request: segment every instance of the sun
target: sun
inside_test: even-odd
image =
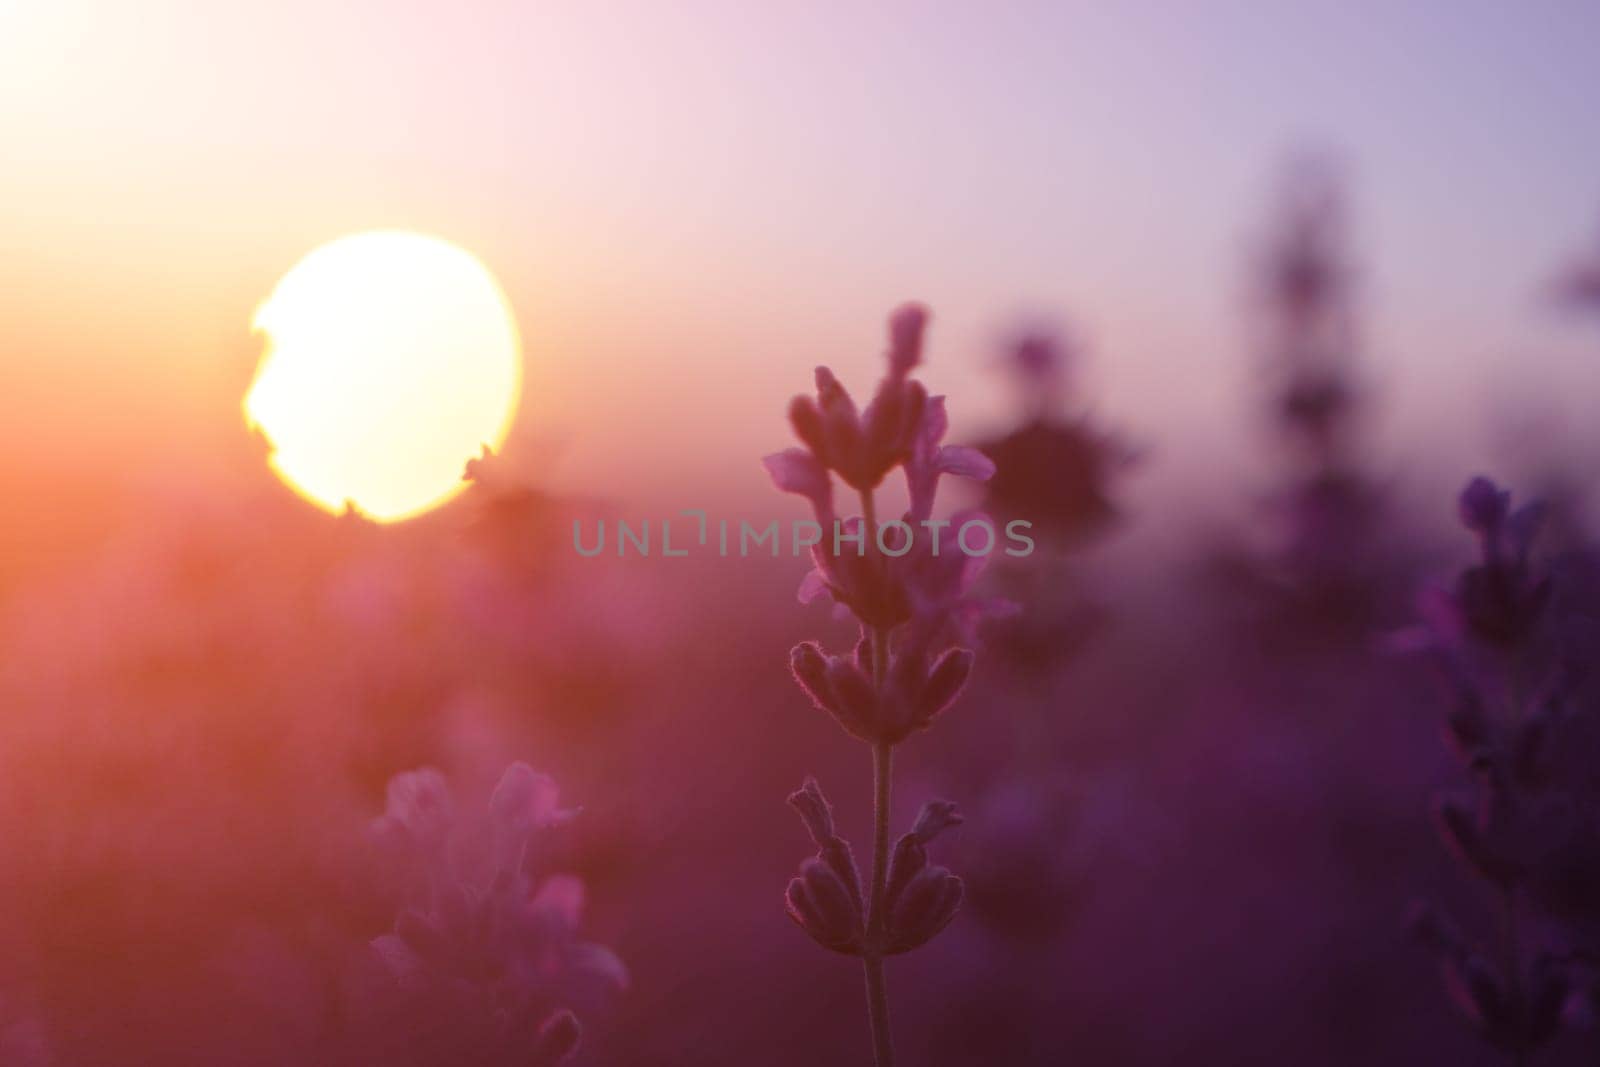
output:
[[[268,439],[272,469],[304,498],[335,514],[351,507],[380,523],[401,520],[435,508],[461,491],[463,466],[485,446],[498,449],[508,433],[520,398],[522,373],[519,338],[510,304],[488,269],[467,251],[437,238],[401,231],[375,231],[343,237],[311,251],[282,277],[253,318],[252,329],[266,336],[266,349],[243,403],[246,422]]]

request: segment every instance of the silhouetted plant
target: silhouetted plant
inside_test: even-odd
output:
[[[984,508],[1002,522],[1021,517],[1032,523],[1032,532],[1049,542],[1065,545],[1079,544],[1103,532],[1118,517],[1114,482],[1137,458],[1137,453],[1119,438],[1094,426],[1087,415],[1072,411],[1074,397],[1070,382],[1076,355],[1075,347],[1057,333],[1035,328],[1021,334],[1008,346],[1003,365],[1016,382],[1023,416],[1012,430],[976,446],[995,463],[995,472],[986,485]]]
[[[997,580],[1006,595],[1026,607],[988,632],[989,644],[1008,663],[1034,676],[1058,672],[1101,627],[1107,611],[1088,594],[1073,567],[1071,553],[1106,533],[1120,518],[1116,495],[1118,481],[1138,461],[1138,452],[1117,436],[1098,427],[1078,407],[1071,380],[1077,355],[1074,346],[1061,334],[1036,327],[1021,333],[1008,345],[1002,365],[1016,383],[1022,416],[1013,428],[976,446],[994,462],[996,470],[985,486],[983,509],[1002,523],[1024,518],[1039,546],[1030,556],[997,567]]]
[[[1288,525],[1285,562],[1296,580],[1322,586],[1347,585],[1349,564],[1362,558],[1357,548],[1369,532],[1378,503],[1376,490],[1360,469],[1355,447],[1363,394],[1355,379],[1359,345],[1344,191],[1337,174],[1326,165],[1309,164],[1292,171],[1266,252],[1261,276],[1265,355],[1274,393],[1275,426],[1286,448],[1287,480],[1278,497]]]
[[[794,399],[789,418],[803,446],[767,457],[764,461],[778,488],[807,497],[824,534],[812,551],[815,568],[801,585],[802,602],[826,595],[849,612],[860,626],[853,652],[833,655],[811,640],[793,648],[790,667],[801,688],[849,734],[872,747],[874,774],[874,829],[870,878],[863,884],[849,845],[837,835],[830,806],[814,779],[789,797],[818,848],[786,890],[790,917],[821,946],[863,960],[874,1055],[878,1067],[890,1067],[893,1055],[883,960],[924,945],[951,921],[963,897],[962,881],[928,859],[927,845],[962,819],[953,803],[929,802],[891,851],[889,823],[894,749],[912,734],[926,728],[958,698],[973,668],[972,629],[978,618],[998,605],[969,599],[967,590],[984,560],[955,546],[933,515],[938,482],[945,473],[987,479],[994,467],[979,451],[941,444],[947,425],[943,397],[930,397],[910,373],[920,362],[927,312],[910,304],[896,311],[889,322],[888,372],[863,412],[825,366],[816,370],[817,396]],[[904,473],[910,506],[902,519],[879,526],[874,492],[897,467]],[[858,493],[862,515],[840,520],[834,505],[834,476]],[[968,512],[946,524],[954,531],[987,519]],[[893,543],[883,538],[891,527],[902,533]]]
[[[1460,494],[1460,520],[1479,539],[1481,560],[1461,573],[1453,590],[1436,592],[1424,600],[1425,642],[1452,680],[1455,698],[1446,733],[1475,781],[1471,792],[1446,794],[1435,804],[1439,833],[1466,870],[1496,893],[1502,918],[1496,947],[1483,947],[1430,905],[1416,907],[1413,926],[1442,958],[1450,991],[1486,1039],[1520,1065],[1556,1034],[1567,1002],[1580,989],[1583,952],[1557,917],[1600,890],[1600,780],[1593,762],[1597,738],[1594,710],[1583,697],[1585,661],[1592,657],[1592,632],[1579,599],[1561,596],[1565,569],[1543,561],[1535,550],[1545,513],[1537,502],[1512,510],[1510,493],[1479,477]]]
[[[1405,587],[1406,552],[1383,539],[1386,500],[1363,455],[1363,429],[1370,404],[1359,370],[1362,350],[1344,181],[1331,163],[1309,158],[1289,170],[1254,272],[1255,327],[1278,473],[1265,503],[1262,546],[1223,551],[1221,573],[1231,586],[1258,589],[1271,605],[1318,625],[1366,627],[1393,605],[1385,595],[1392,589]]]

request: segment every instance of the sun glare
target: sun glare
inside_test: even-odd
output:
[[[509,430],[521,389],[520,345],[510,305],[490,272],[473,255],[443,240],[408,232],[382,231],[347,236],[315,249],[286,273],[254,316],[253,328],[267,337],[266,350],[244,402],[245,419],[271,442],[271,467],[306,499],[336,514],[349,506],[383,523],[411,517],[444,503],[461,489],[464,464],[486,445],[498,449]]]

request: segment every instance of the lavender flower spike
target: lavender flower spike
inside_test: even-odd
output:
[[[1476,944],[1430,906],[1416,908],[1412,929],[1439,957],[1450,994],[1486,1041],[1519,1066],[1555,1035],[1566,1005],[1581,986],[1574,963],[1580,953],[1560,948],[1554,929],[1541,937],[1537,948],[1527,943],[1523,914],[1533,907],[1552,913],[1576,870],[1596,869],[1600,848],[1593,830],[1597,805],[1582,717],[1561,707],[1574,668],[1568,630],[1588,622],[1556,617],[1551,578],[1533,556],[1543,512],[1536,504],[1512,510],[1512,495],[1481,476],[1467,484],[1456,504],[1463,526],[1478,537],[1480,559],[1460,573],[1453,594],[1431,601],[1432,651],[1441,658],[1455,690],[1446,733],[1474,780],[1474,789],[1439,798],[1435,806],[1439,835],[1467,873],[1494,891],[1500,902],[1499,933]]]
[[[948,425],[943,397],[931,399],[910,374],[921,362],[927,312],[914,303],[898,309],[890,318],[886,374],[863,413],[827,367],[816,370],[817,397],[796,397],[789,418],[802,445],[767,457],[764,464],[778,489],[807,497],[823,530],[835,529],[834,474],[860,495],[861,515],[844,518],[839,526],[862,543],[862,552],[842,552],[825,539],[813,548],[814,569],[800,585],[803,604],[825,594],[857,620],[860,635],[852,652],[832,655],[814,640],[800,643],[790,653],[790,669],[799,688],[851,736],[872,746],[875,821],[870,878],[864,886],[849,847],[835,832],[831,808],[812,780],[790,798],[819,849],[789,884],[785,902],[791,919],[824,948],[862,958],[876,1067],[893,1067],[884,959],[925,945],[952,920],[964,895],[960,878],[928,862],[926,845],[962,820],[953,803],[930,803],[889,855],[893,749],[913,734],[926,728],[959,697],[973,669],[972,632],[978,617],[997,609],[965,595],[980,562],[948,550],[942,554],[917,535],[900,552],[879,541],[875,491],[892,469],[902,468],[910,506],[902,524],[910,530],[933,517],[939,480],[947,473],[985,480],[995,471],[993,463],[975,450],[942,444]],[[981,517],[959,515],[939,525],[960,528]]]

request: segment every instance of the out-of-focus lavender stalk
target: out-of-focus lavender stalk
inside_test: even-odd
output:
[[[804,642],[791,652],[791,668],[800,687],[850,735],[872,746],[874,774],[873,858],[865,894],[850,846],[835,833],[831,808],[814,779],[790,797],[818,848],[787,888],[790,917],[823,947],[862,959],[875,1063],[883,1067],[894,1062],[884,960],[924,945],[951,921],[962,899],[963,885],[949,870],[928,864],[926,845],[962,820],[953,803],[925,804],[911,830],[889,847],[894,748],[952,704],[965,685],[975,657],[969,649],[973,624],[989,607],[965,596],[983,558],[928,537],[938,483],[944,473],[987,479],[994,465],[976,450],[941,445],[947,426],[943,397],[931,397],[909,374],[920,361],[927,312],[910,304],[890,317],[889,371],[863,412],[827,368],[817,368],[817,396],[795,398],[789,420],[803,445],[765,458],[777,488],[805,496],[812,505],[822,537],[812,550],[815,568],[801,585],[802,602],[826,595],[852,614],[860,629],[852,654],[832,655],[815,642]],[[875,490],[896,467],[904,470],[910,507],[898,522],[879,526]],[[842,521],[834,510],[833,477],[858,492],[862,514]],[[954,517],[947,525],[955,530],[988,520],[971,513]],[[893,526],[905,536],[890,549],[879,533]],[[859,546],[854,557],[841,550],[847,538]]]
[[[1588,760],[1572,758],[1594,734],[1591,711],[1575,701],[1582,665],[1572,656],[1589,623],[1553,606],[1559,584],[1533,554],[1544,512],[1538,504],[1511,509],[1511,494],[1480,477],[1468,485],[1458,501],[1463,525],[1480,539],[1481,561],[1461,573],[1455,588],[1424,600],[1423,646],[1437,655],[1453,682],[1457,701],[1448,721],[1448,736],[1478,783],[1472,794],[1441,797],[1436,807],[1440,835],[1468,872],[1494,890],[1501,915],[1497,949],[1482,949],[1432,906],[1418,905],[1413,918],[1418,935],[1440,955],[1451,991],[1487,1041],[1520,1066],[1557,1033],[1566,1004],[1580,991],[1578,957],[1558,926],[1535,931],[1532,910],[1568,896],[1594,862],[1595,805]]]
[[[1551,292],[1557,303],[1575,311],[1593,313],[1600,312],[1600,245],[1584,255],[1576,259],[1554,279]]]

